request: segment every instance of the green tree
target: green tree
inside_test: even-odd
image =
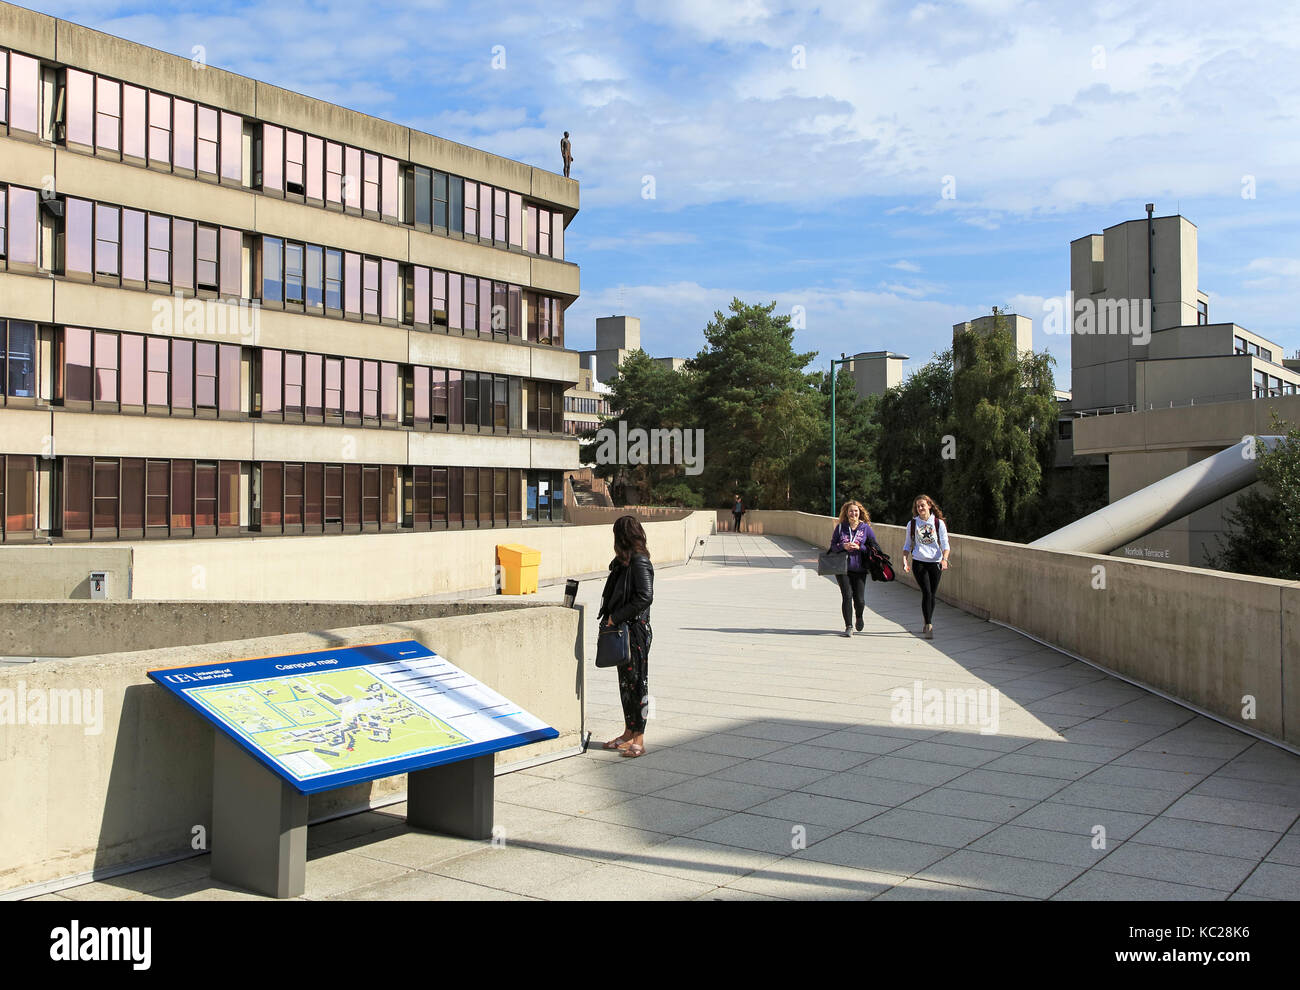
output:
[[[1218,552],[1209,554],[1210,565],[1218,569],[1294,581],[1300,580],[1300,428],[1293,426],[1283,434],[1286,424],[1273,412],[1273,432],[1284,437],[1271,451],[1258,446],[1258,484],[1246,489],[1224,514],[1232,529],[1218,539]]]
[[[846,499],[857,498],[871,511],[878,512],[881,481],[876,459],[876,446],[880,430],[877,419],[878,396],[858,397],[853,376],[847,368],[841,367],[836,374],[835,403],[836,494],[830,499],[830,456],[831,378],[828,372],[819,372],[813,377],[819,405],[816,441],[809,445],[802,462],[796,468],[795,505],[802,510],[826,514],[832,501],[837,510]]]
[[[602,426],[617,430],[619,421],[625,422],[628,429],[652,430],[682,428],[687,422],[692,405],[693,377],[688,373],[677,372],[655,361],[639,348],[627,356],[608,383],[611,415],[602,420]],[[683,504],[676,486],[682,484],[683,469],[681,465],[659,464],[624,465],[615,461],[600,463],[602,443],[591,434],[590,442],[582,443],[581,452],[584,462],[596,462],[595,474],[612,482],[635,486],[649,502],[657,501],[656,490],[662,486],[673,492],[676,499],[672,504]]]
[[[803,371],[816,352],[796,353],[788,316],[772,316],[776,305],[750,305],[733,298],[727,315],[718,310],[704,330],[707,345],[686,366],[695,377],[694,422],[705,429],[705,467],[696,487],[710,504],[730,504],[733,492],[740,492],[749,506],[784,507],[791,504],[795,491],[797,466],[802,463],[807,447],[818,440],[815,392],[810,387],[813,377]]]
[[[877,431],[875,441],[875,458],[880,477],[879,502],[884,520],[903,521],[911,518],[913,498],[922,493],[928,494],[945,506],[945,476],[952,462],[941,457],[952,405],[953,373],[951,351],[944,351],[883,395],[876,405]]]
[[[956,334],[953,347],[952,403],[947,433],[954,439],[948,451],[951,466],[944,480],[944,497],[961,519],[961,531],[974,535],[1021,540],[1020,528],[1039,502],[1045,472],[1052,470],[1058,410],[1051,367],[1055,360],[1046,354],[1018,353],[1004,315],[994,308],[994,328],[988,333],[969,332]]]

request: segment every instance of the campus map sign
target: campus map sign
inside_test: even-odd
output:
[[[558,732],[416,641],[401,641],[284,656],[149,671],[149,676],[226,733],[248,753],[305,794],[425,768],[558,737]]]

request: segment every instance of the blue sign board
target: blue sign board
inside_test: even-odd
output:
[[[399,641],[277,657],[251,659],[149,671],[149,676],[225,733],[253,757],[305,795],[426,768],[558,737],[558,732],[416,641]]]

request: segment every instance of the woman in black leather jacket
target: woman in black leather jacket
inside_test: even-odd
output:
[[[628,621],[631,661],[618,667],[619,689],[625,720],[625,729],[622,735],[605,743],[605,749],[618,749],[623,757],[639,757],[645,753],[644,734],[648,701],[648,654],[652,638],[648,609],[653,601],[653,567],[647,550],[644,530],[634,516],[627,515],[618,519],[613,526],[615,553],[603,593],[599,617],[609,627]]]

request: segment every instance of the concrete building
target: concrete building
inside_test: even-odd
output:
[[[598,428],[602,417],[610,415],[609,388],[597,380],[591,367],[581,367],[578,372],[578,383],[566,392],[564,398],[564,433],[573,436]]]
[[[847,367],[853,377],[858,396],[864,398],[870,395],[882,395],[889,389],[902,383],[902,363],[910,359],[907,355],[898,354],[887,350],[870,352],[860,352],[854,355]]]
[[[1001,313],[997,315],[991,314],[953,325],[954,341],[960,333],[973,332],[987,336],[993,332],[999,315],[1003,320],[1005,327],[1012,335],[1017,353],[1021,353],[1033,350],[1032,335],[1032,319],[1012,313]]]
[[[595,376],[597,381],[608,382],[613,378],[617,369],[630,353],[641,348],[640,322],[639,318],[627,316],[611,316],[596,319],[596,348],[580,351],[582,367],[590,367],[593,358],[595,362]]]
[[[1284,366],[1281,346],[1232,323],[1210,323],[1209,296],[1198,287],[1197,228],[1183,216],[1149,217],[1145,219],[1126,221],[1071,242],[1071,347],[1073,407],[1076,411],[1116,408],[1143,409],[1295,393],[1300,383],[1300,369]]]
[[[564,231],[579,207],[576,181],[249,79],[7,4],[0,4],[0,429],[0,517],[4,543],[350,533],[510,526],[524,522],[540,485],[555,491],[578,458],[576,442],[564,434],[563,393],[578,380],[578,355],[564,348],[564,310],[579,294],[579,268],[564,258]]]
[[[1109,498],[1113,502],[1239,442],[1245,434],[1271,433],[1270,409],[1296,423],[1300,390],[1300,361],[1285,359],[1281,345],[1230,322],[1210,323],[1209,296],[1198,287],[1196,226],[1182,216],[1126,221],[1071,242],[1073,400],[1069,404],[1075,454],[1104,458],[1109,466]],[[1118,556],[1136,556],[1204,567],[1227,529],[1225,513],[1237,499],[1234,494],[1114,552]]]

